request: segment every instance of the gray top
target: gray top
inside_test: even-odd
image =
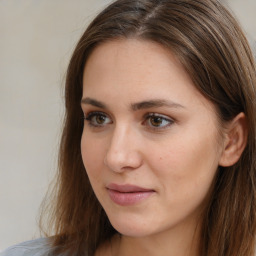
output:
[[[4,251],[0,253],[0,256],[51,256],[51,249],[49,245],[49,239],[45,238],[40,238],[38,239],[25,242],[12,246],[8,248]]]

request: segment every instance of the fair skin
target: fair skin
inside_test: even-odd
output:
[[[130,255],[167,256],[198,256],[198,238],[200,227],[200,215],[219,164],[230,165],[235,159],[230,160],[226,152],[231,148],[229,135],[225,136],[221,144],[216,112],[214,106],[199,93],[177,58],[169,51],[156,43],[133,39],[127,39],[108,42],[97,47],[88,59],[84,70],[82,107],[85,117],[84,129],[81,142],[82,158],[92,186],[112,225],[122,236],[112,238],[111,245],[107,244],[98,250],[96,255],[126,256]],[[237,118],[236,123],[243,124],[244,116]]]

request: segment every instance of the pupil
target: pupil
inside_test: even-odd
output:
[[[151,122],[153,126],[157,126],[161,125],[162,121],[162,118],[160,117],[153,117],[151,120]]]
[[[100,124],[104,123],[105,119],[105,117],[101,115],[97,116],[97,123]]]

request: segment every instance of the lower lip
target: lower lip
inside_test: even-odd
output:
[[[156,192],[152,191],[142,191],[126,193],[117,191],[115,190],[108,189],[108,192],[110,197],[113,202],[119,205],[123,206],[127,206],[136,204],[146,199]]]

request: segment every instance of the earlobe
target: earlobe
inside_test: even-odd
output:
[[[241,112],[232,120],[228,126],[228,128],[225,141],[223,146],[223,150],[219,161],[219,165],[225,167],[231,166],[233,165],[238,161],[242,154],[245,148],[247,143],[248,131],[248,127],[247,120],[245,114]]]

